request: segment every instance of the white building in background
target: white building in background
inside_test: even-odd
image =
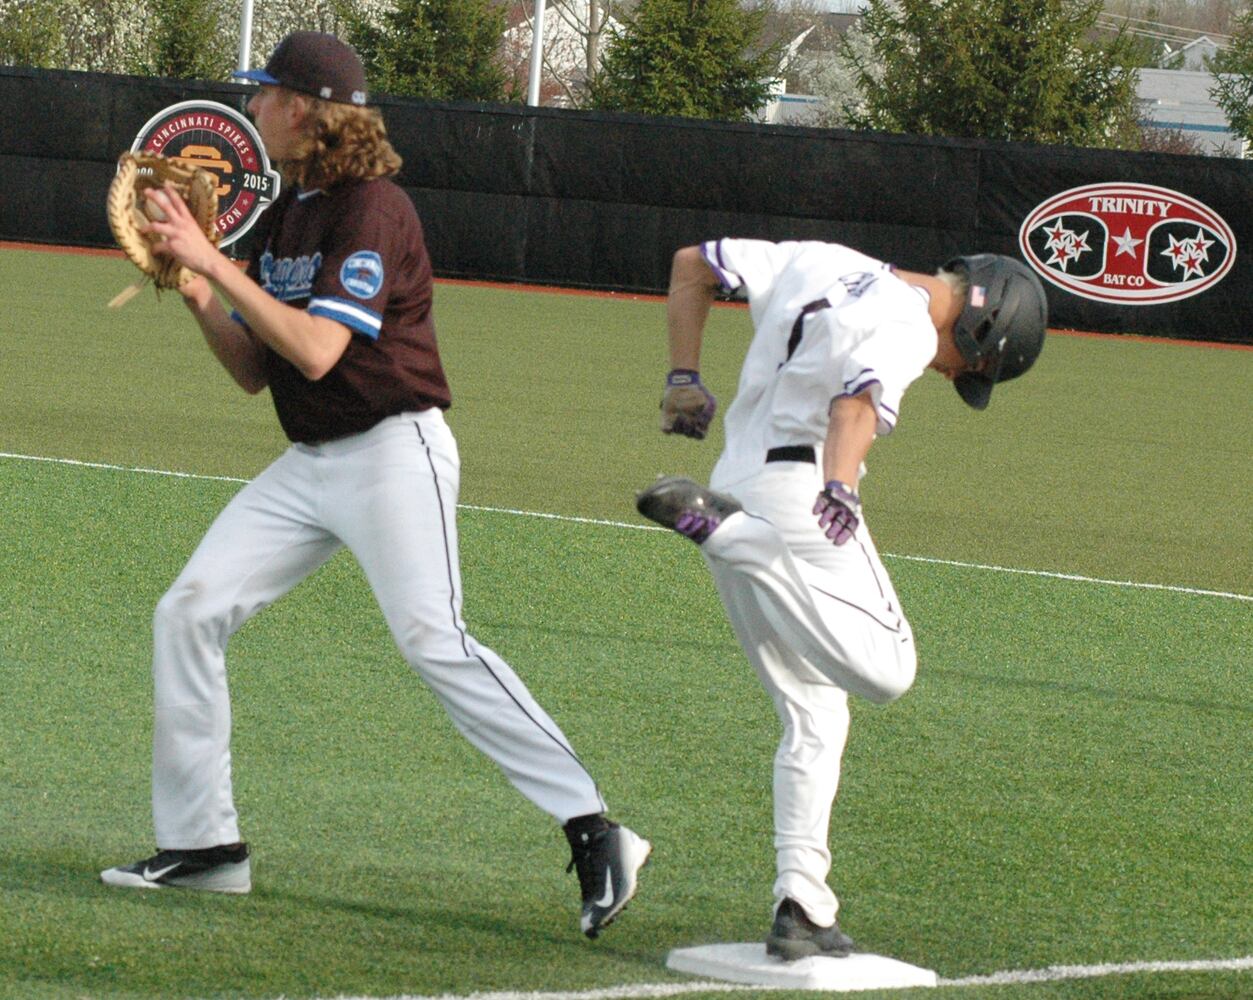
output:
[[[1177,49],[1167,52],[1163,61],[1176,58],[1182,59],[1179,65],[1180,70],[1203,71],[1207,69],[1208,60],[1212,59],[1220,50],[1220,45],[1206,36],[1202,35]]]
[[[1248,144],[1232,133],[1223,112],[1210,97],[1209,91],[1214,83],[1214,75],[1202,70],[1141,69],[1137,91],[1146,122],[1157,128],[1176,130],[1194,139],[1205,154],[1245,157],[1249,154]]]

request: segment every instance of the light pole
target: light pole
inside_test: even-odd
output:
[[[543,28],[545,16],[545,0],[535,0],[535,6],[533,20],[533,32],[527,100],[528,106],[539,106],[540,86],[542,71],[542,58]]]
[[[239,48],[237,70],[244,71],[249,69],[251,42],[253,7],[252,0],[243,0],[241,14]]]

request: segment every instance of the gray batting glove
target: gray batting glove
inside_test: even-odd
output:
[[[716,399],[701,383],[698,372],[686,369],[674,369],[667,374],[666,388],[661,404],[661,429],[664,434],[677,433],[699,440],[705,437],[716,410]]]
[[[843,545],[852,537],[860,524],[861,504],[856,491],[850,486],[838,480],[830,480],[819,494],[814,505],[813,514],[818,516],[819,526],[827,537],[837,546]]]

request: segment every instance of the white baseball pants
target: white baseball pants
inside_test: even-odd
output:
[[[460,732],[495,762],[523,795],[561,823],[575,816],[603,812],[606,804],[559,728],[499,655],[474,641],[463,623],[456,521],[460,461],[455,441],[439,408],[390,417],[366,432],[317,446],[295,444],[233,498],[215,521],[178,578],[158,604],[154,617],[155,727],[153,745],[153,811],[157,845],[162,849],[201,848],[240,841],[231,777],[231,715],[225,661],[227,641],[249,618],[282,596],[346,545],[360,564],[403,657],[434,691]]]
[[[838,547],[823,535],[811,510],[822,484],[820,471],[810,463],[770,463],[752,477],[712,488],[733,495],[745,508],[725,521],[701,547],[737,638],[774,703],[784,731],[774,760],[774,818],[777,867],[774,900],[795,899],[818,925],[829,926],[835,919],[839,902],[827,882],[832,862],[827,837],[849,725],[848,692],[882,703],[900,696],[912,685],[917,661],[912,632],[864,522],[850,541]]]

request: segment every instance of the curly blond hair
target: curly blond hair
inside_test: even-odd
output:
[[[294,156],[278,165],[285,182],[305,190],[326,189],[344,180],[365,180],[396,175],[403,162],[388,139],[381,114],[375,108],[361,107],[300,95],[309,101],[308,129]]]

